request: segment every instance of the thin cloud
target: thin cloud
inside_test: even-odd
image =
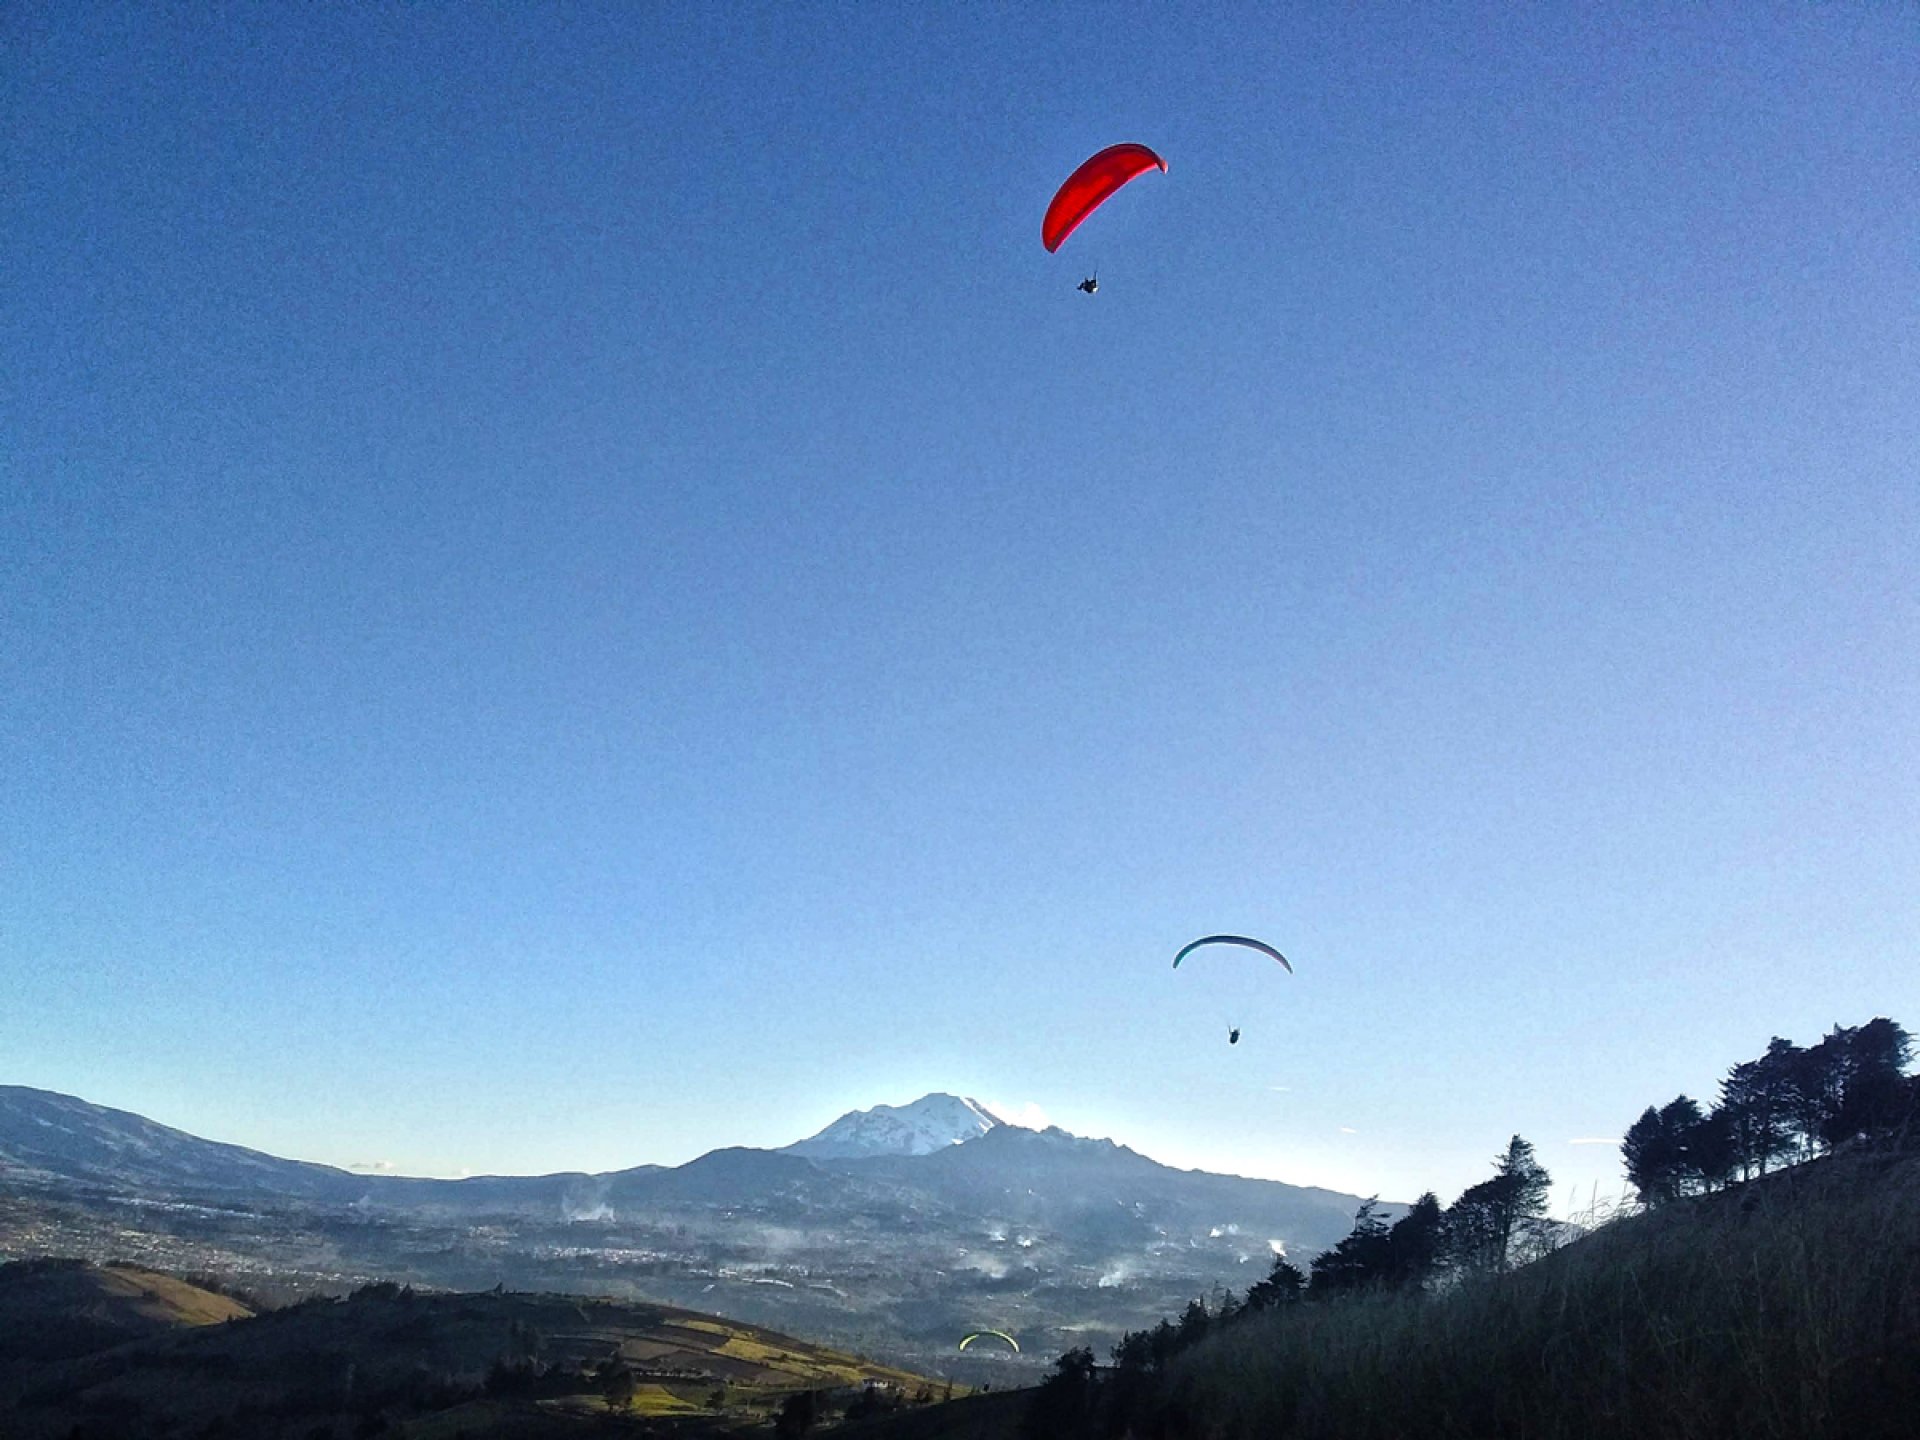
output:
[[[1343,1126],[1339,1128],[1340,1133],[1350,1135],[1359,1133],[1355,1128]]]
[[[373,1161],[357,1161],[349,1162],[346,1168],[351,1171],[363,1173],[390,1173],[397,1169],[396,1162],[389,1160],[377,1160]]]

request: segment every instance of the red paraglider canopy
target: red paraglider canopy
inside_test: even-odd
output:
[[[1055,194],[1043,220],[1042,242],[1048,251],[1053,253],[1088,215],[1125,184],[1151,169],[1168,170],[1165,161],[1145,145],[1127,143],[1111,146],[1095,154],[1076,169]]]

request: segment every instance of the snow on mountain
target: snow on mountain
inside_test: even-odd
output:
[[[937,1092],[903,1106],[878,1105],[867,1110],[849,1112],[813,1136],[782,1148],[785,1153],[813,1159],[856,1159],[880,1156],[921,1156],[974,1139],[1006,1124],[975,1100]]]

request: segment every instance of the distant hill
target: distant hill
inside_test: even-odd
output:
[[[134,1114],[63,1094],[19,1086],[0,1086],[0,1174],[16,1182],[97,1188],[120,1192],[302,1200],[345,1205],[374,1203],[402,1208],[444,1209],[476,1214],[530,1212],[558,1214],[591,1207],[609,1184],[632,1180],[663,1169],[653,1165],[597,1176],[576,1172],[534,1176],[477,1176],[455,1180],[356,1173],[328,1165],[281,1158],[241,1146],[208,1140]]]
[[[37,1259],[0,1265],[0,1366],[19,1361],[41,1362],[71,1358],[176,1330],[251,1317],[252,1310],[242,1302],[165,1274],[131,1266],[96,1266],[72,1259]]]
[[[133,1114],[58,1093],[17,1086],[0,1086],[0,1174],[16,1182],[35,1180],[125,1189],[248,1192],[349,1203],[365,1192],[359,1177],[334,1167],[279,1158],[244,1147],[206,1140]]]
[[[1055,1126],[1041,1132],[1004,1125],[963,1146],[954,1146],[913,1161],[871,1160],[852,1168],[855,1174],[907,1177],[958,1211],[1083,1232],[1090,1226],[1108,1240],[1183,1244],[1195,1233],[1226,1241],[1239,1237],[1242,1248],[1266,1261],[1272,1241],[1304,1250],[1324,1248],[1336,1242],[1350,1227],[1359,1198],[1324,1189],[1178,1169],[1161,1164],[1111,1140],[1077,1137]],[[1383,1204],[1381,1214],[1392,1219],[1405,1207]]]

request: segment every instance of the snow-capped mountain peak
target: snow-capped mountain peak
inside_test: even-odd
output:
[[[935,1092],[903,1106],[878,1105],[870,1109],[849,1112],[813,1136],[783,1148],[788,1153],[815,1159],[853,1159],[887,1155],[923,1155],[970,1140],[1006,1124],[973,1099]]]

